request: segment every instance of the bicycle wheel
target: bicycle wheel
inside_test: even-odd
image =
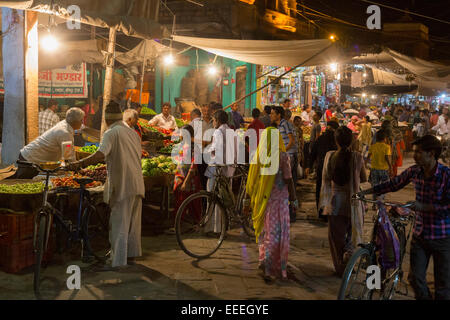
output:
[[[108,248],[109,242],[109,219],[102,217],[94,206],[88,205],[85,209],[83,213],[82,227],[82,231],[83,247],[82,258],[92,256],[99,258],[95,255],[95,251],[104,249]]]
[[[44,247],[47,228],[48,215],[43,212],[39,212],[36,219],[37,228],[36,233],[36,241],[34,250],[35,254],[34,281],[33,284],[35,295],[38,297],[40,293],[40,282],[41,266],[44,253]]]
[[[364,248],[360,248],[353,254],[348,263],[344,272],[338,296],[338,300],[371,300],[373,292],[368,288],[366,283],[367,277],[367,269],[375,259],[370,254],[369,250]]]
[[[178,243],[183,251],[190,256],[199,259],[206,258],[212,255],[221,245],[224,239],[228,225],[228,220],[225,211],[222,207],[215,199],[212,193],[202,191],[188,197],[181,205],[177,212],[175,226],[176,236]]]
[[[252,214],[251,210],[247,215],[245,215],[242,217],[243,221],[242,225],[245,233],[251,238],[254,239],[255,237],[255,231],[253,225]]]

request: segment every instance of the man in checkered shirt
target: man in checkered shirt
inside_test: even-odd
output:
[[[56,100],[52,99],[48,101],[48,107],[43,111],[39,113],[39,135],[41,135],[47,131],[48,130],[54,127],[60,120],[57,114],[56,115],[56,111],[58,107],[58,103]]]
[[[416,219],[410,251],[410,270],[408,279],[414,290],[416,299],[431,299],[431,293],[427,285],[426,275],[430,257],[433,256],[435,287],[435,300],[450,300],[450,169],[437,161],[442,151],[441,143],[435,136],[426,135],[413,143],[414,159],[416,164],[390,180],[375,186],[371,189],[360,192],[360,195],[375,193],[380,194],[397,191],[411,182],[415,185],[416,199]]]

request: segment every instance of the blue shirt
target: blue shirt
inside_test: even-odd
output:
[[[232,118],[235,129],[239,129],[244,122],[244,120],[242,116],[239,112],[235,111],[231,111]]]
[[[292,134],[294,141],[292,147],[288,150],[287,151],[288,154],[296,154],[297,152],[297,145],[295,141],[294,130],[293,124],[289,122],[284,119],[282,119],[278,127],[279,130],[285,145],[285,147],[287,147],[289,143],[289,134]]]

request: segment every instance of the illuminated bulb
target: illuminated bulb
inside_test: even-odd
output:
[[[364,97],[365,99],[366,95],[365,92],[364,94],[363,92],[362,97]]]
[[[337,80],[340,80],[341,78],[341,74],[338,74],[337,76]]]
[[[442,98],[446,98],[446,94],[442,94],[441,97]]]
[[[330,65],[330,69],[334,72],[337,71],[337,63],[331,63]]]
[[[167,55],[164,59],[164,63],[167,65],[172,65],[174,63],[174,59],[172,55]]]
[[[377,97],[374,95],[372,95],[371,98],[374,99]]]
[[[335,40],[335,36],[334,35],[330,35],[329,39],[330,37],[330,40]]]
[[[54,51],[59,48],[59,44],[58,40],[52,35],[50,34],[46,36],[41,40],[41,45],[45,51]]]
[[[365,73],[363,73],[363,77],[367,77],[367,74]]]
[[[208,69],[208,74],[211,75],[215,75],[217,72],[217,68],[214,66],[210,66]]]

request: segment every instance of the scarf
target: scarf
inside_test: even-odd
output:
[[[285,152],[285,146],[278,129],[271,127],[267,127],[262,133],[258,147],[250,166],[246,186],[246,193],[250,196],[251,202],[253,226],[255,230],[256,243],[263,229],[265,218],[265,212],[279,168],[280,152]],[[272,149],[272,142],[276,143]],[[276,161],[272,164],[272,160]],[[278,147],[276,144],[278,140]]]

